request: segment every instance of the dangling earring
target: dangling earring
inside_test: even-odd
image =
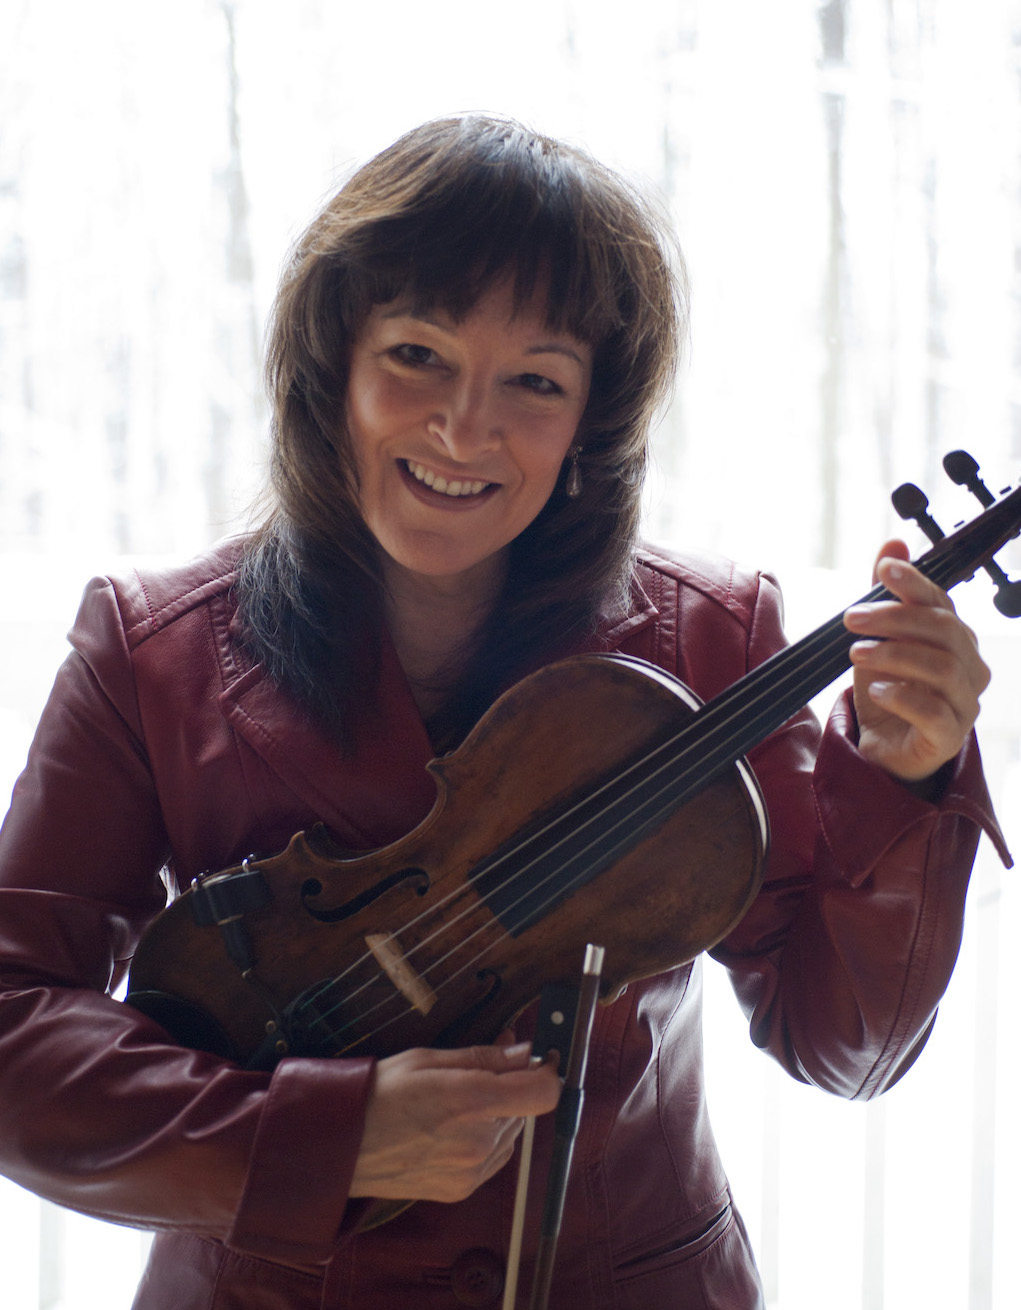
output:
[[[583,489],[583,475],[577,459],[582,451],[582,446],[573,446],[569,452],[570,463],[565,484],[565,490],[567,497],[573,500],[578,498],[581,494]]]

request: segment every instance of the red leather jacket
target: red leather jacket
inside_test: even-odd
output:
[[[269,1075],[171,1045],[159,1027],[106,994],[120,983],[139,934],[165,901],[160,871],[183,886],[197,873],[282,848],[294,832],[323,820],[346,847],[369,848],[395,841],[430,810],[429,741],[392,652],[385,651],[379,731],[346,760],[235,645],[230,590],[235,543],[183,569],[91,583],[0,839],[0,1168],[21,1184],[76,1210],[158,1231],[136,1310],[313,1310],[321,1305],[392,1310],[497,1305],[515,1181],[508,1168],[460,1205],[418,1203],[383,1229],[355,1235],[347,1197],[372,1070],[370,1060],[286,1059]],[[794,1075],[847,1097],[871,1097],[895,1080],[919,1053],[957,955],[966,887],[980,825],[1000,844],[973,743],[961,754],[939,807],[923,803],[856,754],[852,713],[845,700],[823,737],[808,714],[796,716],[751,756],[768,805],[773,837],[766,882],[748,915],[713,953],[729,967],[754,1040]],[[598,1016],[551,1302],[563,1310],[671,1305],[746,1310],[761,1304],[755,1267],[713,1143],[703,1099],[698,964],[638,984]],[[607,621],[592,648],[630,652],[673,671],[707,699],[783,644],[775,584],[709,556],[647,556],[638,564],[632,609]],[[541,1127],[534,1175],[540,1187],[548,1124]]]

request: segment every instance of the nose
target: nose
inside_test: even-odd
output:
[[[468,464],[498,447],[502,439],[499,416],[487,385],[482,381],[462,377],[454,380],[439,406],[434,409],[428,419],[428,430],[450,458],[460,463]]]

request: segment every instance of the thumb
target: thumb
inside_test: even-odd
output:
[[[510,1044],[482,1045],[458,1048],[422,1048],[414,1053],[416,1066],[438,1069],[477,1071],[500,1073],[529,1068],[532,1047],[528,1042]]]
[[[878,567],[881,560],[885,558],[891,558],[903,561],[910,561],[910,552],[906,543],[900,539],[891,539],[884,543],[877,554],[874,566],[872,580],[874,584],[880,581]]]

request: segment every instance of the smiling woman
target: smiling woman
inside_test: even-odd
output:
[[[274,446],[269,506],[260,527],[181,567],[137,570],[90,584],[0,838],[0,1159],[11,1178],[65,1205],[158,1231],[135,1310],[399,1310],[498,1302],[515,1184],[507,1168],[525,1117],[540,1115],[538,1163],[551,1156],[550,1112],[561,1092],[553,1067],[529,1060],[534,1008],[467,1048],[455,1040],[478,987],[500,989],[499,967],[471,943],[512,942],[531,968],[546,964],[532,928],[582,893],[573,862],[624,868],[623,901],[654,939],[655,961],[599,1012],[552,1293],[556,1306],[627,1310],[670,1304],[761,1310],[764,1291],[708,1122],[702,1065],[700,959],[703,946],[727,969],[758,1044],[797,1079],[854,1099],[886,1090],[915,1062],[954,965],[966,887],[981,827],[1002,847],[971,729],[989,672],[944,591],[905,563],[903,543],[887,542],[877,569],[890,595],[847,614],[854,683],[823,730],[802,708],[752,749],[737,802],[704,821],[706,851],[725,847],[755,819],[754,866],[743,908],[691,950],[658,911],[664,891],[689,886],[694,907],[711,898],[664,812],[638,813],[632,787],[591,762],[612,736],[631,767],[693,703],[678,677],[705,700],[758,673],[785,645],[774,579],[704,552],[663,553],[636,540],[650,424],[672,374],[685,311],[683,280],[657,219],[631,188],[584,153],[504,119],[465,115],[416,128],[359,169],[300,237],[282,278],[269,341]],[[192,1049],[174,1039],[173,998],[113,1000],[133,952],[189,974],[160,933],[182,920],[207,934],[235,992],[258,1011],[251,1061],[206,1022]],[[309,958],[308,939],[251,948],[257,924],[296,902],[295,915],[315,933],[349,919],[357,948],[343,1022],[316,1041],[299,996],[277,985],[282,957]],[[390,848],[399,868],[329,910],[309,879],[262,859],[311,827],[314,853]],[[451,951],[472,957],[446,1046],[386,1047],[344,1035],[381,1004],[397,1024],[432,1005]],[[538,700],[537,737],[516,736],[482,784],[465,762],[476,722],[524,728],[504,690],[520,680]],[[524,898],[501,882],[503,842],[550,827],[571,855],[548,887],[532,860]],[[450,939],[423,929],[422,905],[444,899],[458,860],[478,931]],[[538,793],[522,828],[495,837],[475,824],[529,786]],[[470,778],[452,837],[439,842],[434,775],[453,786],[459,771]],[[614,795],[613,848],[592,854],[577,814],[602,809]],[[331,955],[309,990],[334,998],[343,968]],[[693,768],[716,804],[718,763],[700,757]],[[571,713],[558,691],[576,677],[592,697]],[[377,1198],[400,1203],[391,1222],[371,1228]],[[436,848],[402,865],[407,833]],[[773,831],[768,867],[760,868],[766,811]],[[643,882],[654,849],[666,875]],[[535,1264],[535,1231],[525,1239],[523,1269]],[[235,866],[240,877],[209,881],[202,873]],[[159,918],[167,886],[184,895]],[[561,766],[536,780],[539,755]]]
[[[533,522],[552,495],[587,404],[592,352],[588,345],[569,336],[551,337],[543,304],[516,307],[511,286],[503,285],[485,294],[460,322],[424,319],[376,306],[352,346],[346,420],[357,472],[359,512],[385,554],[381,561],[388,598],[394,595],[394,570],[406,574],[402,594],[410,582],[462,597],[465,621],[433,675],[441,675],[462,647],[471,614],[485,614],[486,600],[502,588],[510,544]]]
[[[1017,477],[1021,452],[1015,343],[1021,338],[1015,252],[1021,244],[1016,0],[761,5],[760,0],[640,0],[626,15],[605,0],[520,0],[514,9],[448,0],[441,7],[211,0],[140,5],[130,0],[4,0],[0,15],[0,525],[7,593],[0,762],[8,798],[66,643],[64,634],[87,576],[201,551],[244,517],[264,470],[266,413],[257,355],[283,252],[328,189],[413,123],[466,106],[501,107],[658,186],[683,238],[692,273],[694,342],[675,406],[656,430],[644,530],[661,544],[702,546],[767,565],[782,579],[789,632],[801,635],[862,592],[875,542],[897,529],[888,491],[906,478],[921,483],[944,527],[975,509],[939,472],[940,455],[965,445],[994,489]],[[1012,1310],[1018,1300],[1014,1235],[1021,1226],[1021,1129],[1014,962],[1021,933],[1021,883],[983,842],[969,898],[962,955],[927,1048],[908,1078],[872,1105],[847,1104],[800,1085],[753,1048],[724,970],[706,968],[712,1119],[764,1273],[768,1303],[779,1310],[817,1310],[823,1286],[835,1310],[873,1305]],[[5,1241],[4,1310],[125,1310],[141,1236],[53,1208],[0,1179]],[[979,723],[984,765],[1015,853],[1021,848],[1020,632],[990,608],[984,577],[953,594],[995,673]],[[1021,572],[1021,540],[999,557],[1014,578]]]

